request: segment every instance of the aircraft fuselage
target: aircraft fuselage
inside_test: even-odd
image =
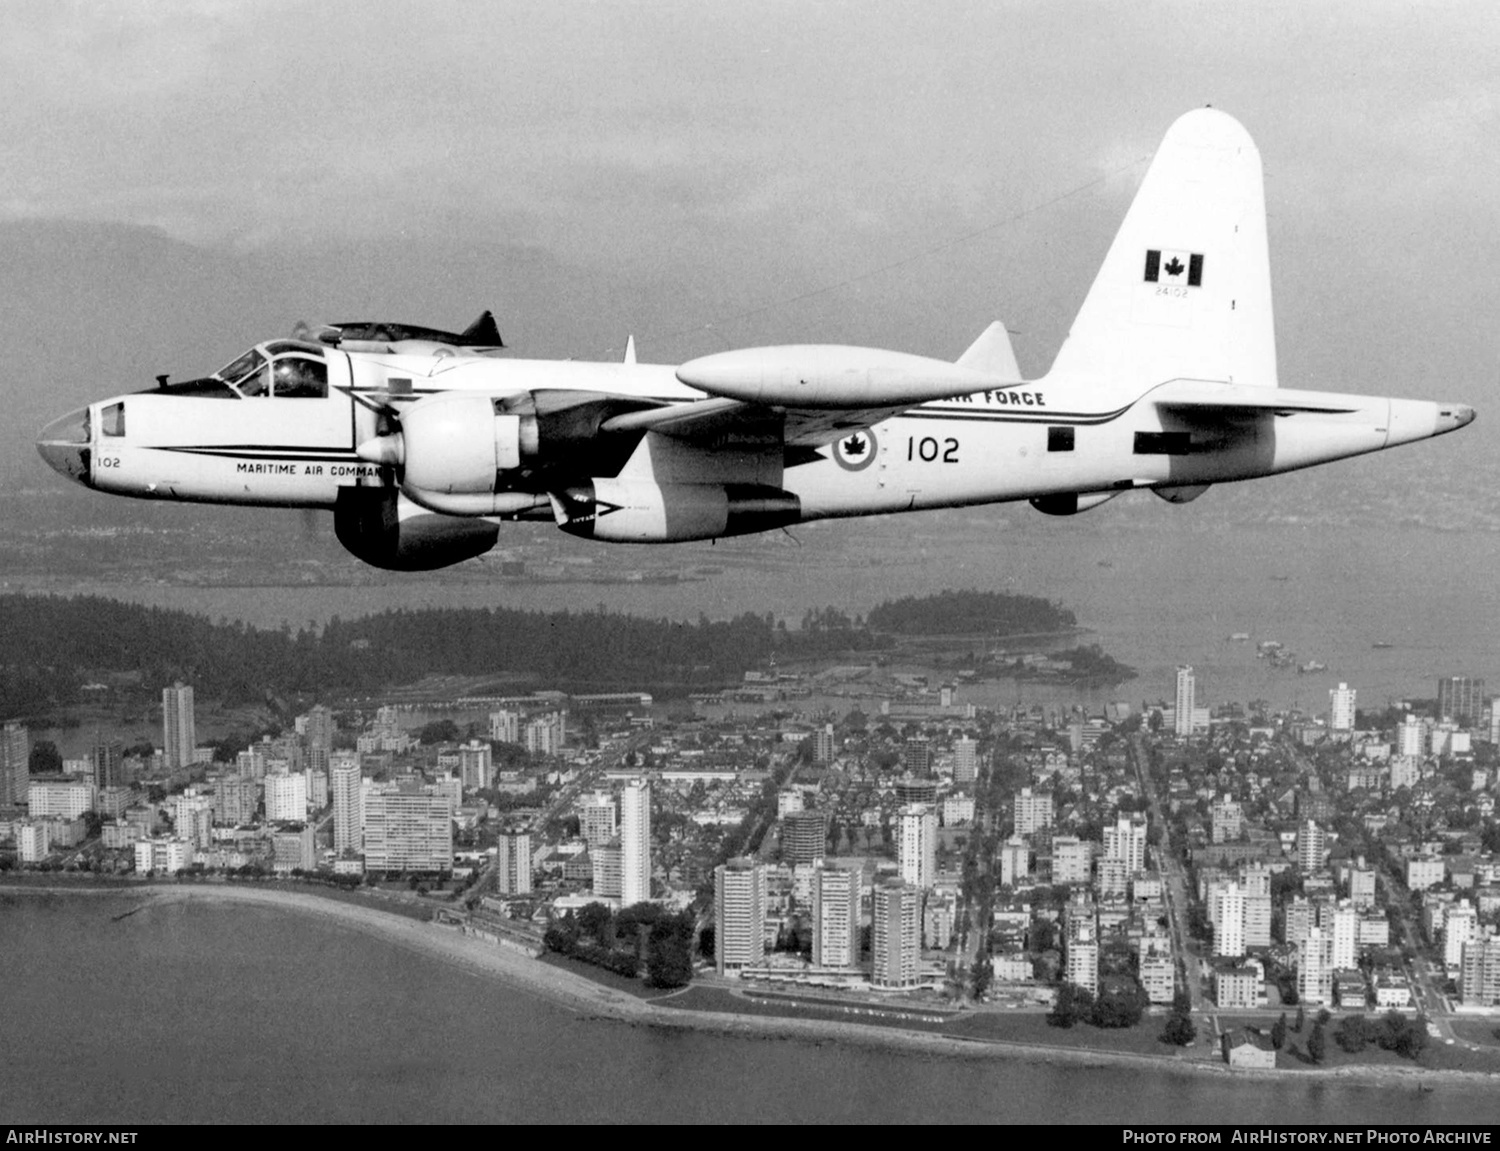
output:
[[[1048,384],[1045,380],[923,404],[794,459],[770,445],[729,444],[708,448],[645,432],[614,476],[655,483],[763,483],[790,492],[800,500],[800,520],[1147,488],[1171,489],[1266,476],[1425,438],[1466,422],[1467,409],[1420,401],[1278,390],[1287,405],[1321,395],[1338,412],[1280,415],[1271,410],[1225,423],[1176,416],[1150,402],[1151,392],[1122,407],[1118,399]],[[98,490],[126,496],[262,506],[333,508],[343,487],[380,484],[382,468],[358,456],[357,447],[377,434],[382,404],[399,411],[428,396],[465,391],[503,400],[530,391],[599,393],[669,404],[706,398],[677,381],[672,366],[543,361],[466,359],[450,366],[430,356],[373,355],[326,350],[329,388],[325,397],[240,396],[216,398],[151,391],[124,395],[90,406],[86,470],[75,477]],[[582,458],[574,466],[580,479],[596,476]]]
[[[1261,160],[1244,126],[1219,110],[1187,112],[1168,131],[1046,376],[1025,383],[1003,325],[994,321],[956,361],[841,345],[783,345],[718,352],[675,367],[636,364],[633,344],[620,364],[500,359],[499,332],[488,313],[463,333],[386,323],[334,325],[314,337],[260,344],[210,378],[104,401],[45,428],[38,447],[53,468],[98,490],[135,497],[333,509],[336,534],[351,552],[376,565],[413,571],[463,561],[494,545],[502,519],[547,518],[574,535],[613,542],[675,542],[749,533],[818,519],[1022,500],[1049,514],[1070,515],[1142,487],[1173,503],[1189,502],[1213,484],[1268,476],[1420,440],[1465,426],[1475,415],[1467,405],[1283,389],[1279,385]]]

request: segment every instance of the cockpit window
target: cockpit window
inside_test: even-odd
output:
[[[301,355],[280,357],[273,364],[274,395],[278,397],[307,398],[323,398],[328,393],[326,365],[320,360],[314,360]]]
[[[250,397],[270,395],[270,365],[262,360],[253,371],[243,376],[235,383],[235,387],[243,396]]]
[[[302,352],[321,359],[323,355],[323,349],[321,345],[309,341],[293,340],[280,340],[271,342],[263,346],[264,353],[273,357],[284,353],[293,351]]]
[[[241,380],[257,371],[265,362],[265,358],[258,349],[252,349],[216,373],[217,378],[230,385],[238,385]]]
[[[298,340],[276,340],[253,348],[216,373],[214,378],[230,386],[242,396],[249,397],[274,395],[292,397],[323,397],[327,395],[327,374],[323,347],[319,344]]]

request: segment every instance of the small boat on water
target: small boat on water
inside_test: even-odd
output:
[[[1377,650],[1384,649],[1389,649],[1394,647],[1393,643],[1385,641],[1377,641],[1372,644],[1372,648]]]
[[[1229,642],[1247,642],[1250,638],[1250,634],[1245,632],[1237,632],[1232,634],[1227,637]]]

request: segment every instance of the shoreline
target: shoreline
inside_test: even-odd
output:
[[[1108,1065],[1277,1082],[1331,1080],[1347,1085],[1495,1084],[1500,1074],[1414,1067],[1342,1067],[1313,1072],[1229,1068],[1219,1060],[990,1039],[972,1039],[891,1027],[868,1027],[856,1023],[714,1012],[664,1006],[612,989],[579,974],[446,927],[359,904],[321,897],[317,893],[220,884],[208,886],[70,887],[0,884],[0,894],[137,896],[143,902],[130,915],[150,906],[203,900],[254,905],[317,916],[327,923],[375,937],[540,998],[591,1019],[638,1027],[696,1031],[746,1038],[840,1044],[942,1058],[981,1059],[1023,1059],[1057,1065],[1086,1066]]]

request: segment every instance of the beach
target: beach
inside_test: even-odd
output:
[[[967,1060],[1023,1060],[1033,1063],[1091,1066],[1150,1067],[1209,1076],[1274,1080],[1325,1078],[1374,1084],[1465,1083],[1490,1086],[1500,1083],[1500,1074],[1385,1066],[1361,1066],[1309,1071],[1228,1069],[1214,1053],[1147,1055],[1080,1046],[1057,1046],[992,1039],[963,1039],[922,1031],[822,1020],[692,1010],[667,1006],[612,989],[567,968],[544,963],[521,952],[447,927],[360,904],[278,887],[216,883],[87,888],[57,885],[7,885],[0,888],[3,894],[84,898],[95,895],[127,899],[135,903],[122,917],[176,903],[199,902],[259,907],[283,914],[314,917],[325,923],[370,936],[420,956],[539,998],[585,1019],[658,1029],[682,1029],[749,1038],[795,1040]]]

